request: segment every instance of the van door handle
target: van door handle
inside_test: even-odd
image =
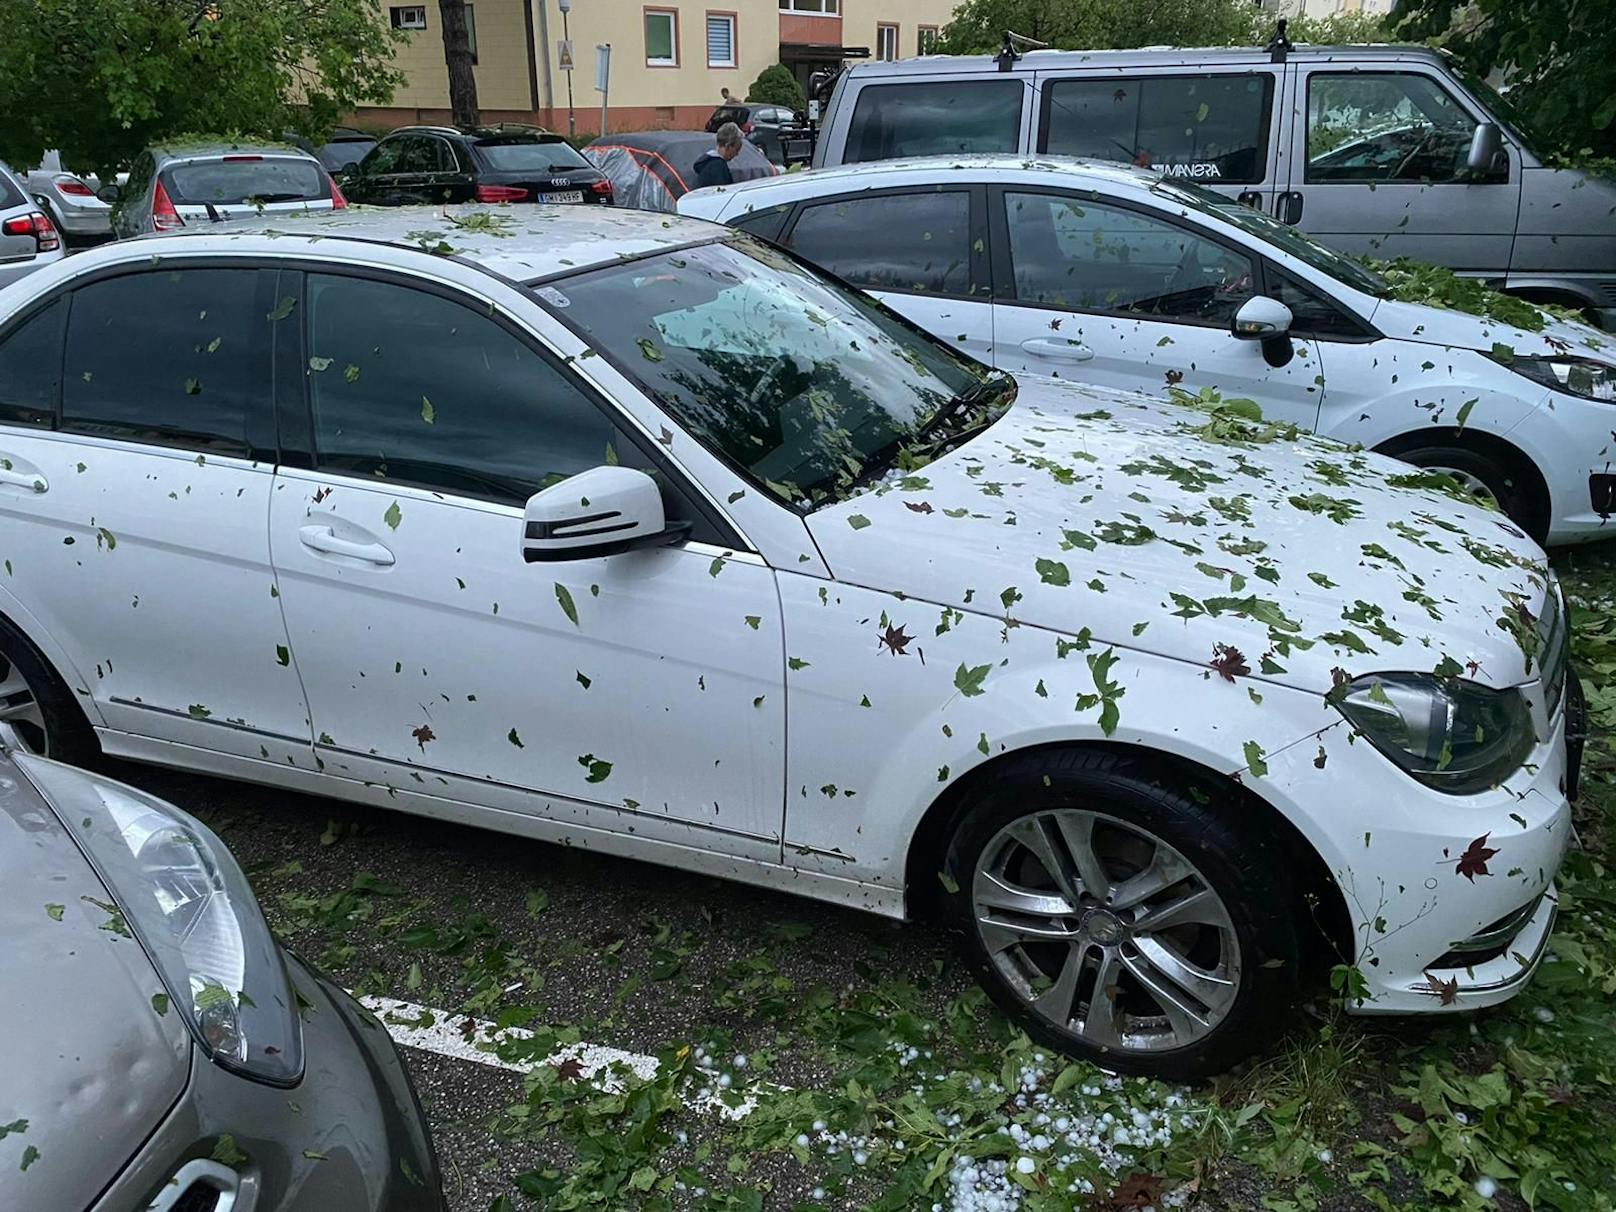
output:
[[[0,466],[0,483],[29,489],[36,493],[45,493],[48,489],[48,483],[42,475],[22,471],[11,466]]]
[[[1299,191],[1281,192],[1276,198],[1275,216],[1288,225],[1295,225],[1299,223],[1303,213],[1304,197]]]
[[[1060,340],[1038,337],[1022,341],[1020,347],[1023,351],[1033,355],[1062,361],[1081,362],[1092,360],[1095,356],[1093,350],[1080,342],[1068,339]]]
[[[337,536],[329,525],[305,525],[299,529],[300,542],[313,550],[328,554],[340,555],[382,566],[391,566],[396,562],[392,552],[380,543],[366,543],[343,539]]]
[[[1262,208],[1262,195],[1260,191],[1245,191],[1237,194],[1237,203],[1261,210]]]

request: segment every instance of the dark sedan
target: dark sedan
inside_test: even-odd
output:
[[[482,202],[613,203],[612,184],[559,135],[535,127],[506,125],[470,127],[405,127],[387,134],[357,165],[343,171],[340,180],[345,194],[353,202],[387,206],[441,203]]]

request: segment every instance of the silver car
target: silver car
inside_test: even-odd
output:
[[[437,1161],[405,1066],[385,1030],[343,992],[275,943],[241,869],[213,831],[171,805],[114,781],[37,756],[22,743],[30,723],[18,717],[18,730],[0,723],[0,916],[8,925],[0,959],[0,984],[6,991],[0,1056],[0,1208],[241,1212],[443,1212]]]
[[[92,175],[80,176],[65,169],[58,151],[50,150],[45,153],[39,166],[20,176],[28,194],[48,213],[66,241],[77,247],[101,242],[112,238],[110,204],[98,197],[99,181]]]
[[[27,194],[20,182],[4,165],[0,165],[0,289],[9,284],[62,257],[64,253],[62,240],[55,224]]]
[[[330,210],[347,204],[319,159],[293,146],[273,143],[255,144],[198,143],[148,149],[135,160],[126,185],[104,187],[100,197],[114,204],[112,224],[116,236],[127,237],[158,231],[169,231],[200,222],[219,221],[262,213]]]

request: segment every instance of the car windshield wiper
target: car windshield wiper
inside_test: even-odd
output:
[[[948,421],[1014,387],[1014,378],[1002,372],[984,378],[950,399],[923,425],[909,437],[897,439],[884,450],[873,456],[860,473],[847,487],[852,491],[879,480],[895,465],[903,452],[924,446],[929,439],[943,430]],[[975,426],[970,432],[982,426]]]

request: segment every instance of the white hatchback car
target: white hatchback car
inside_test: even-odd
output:
[[[1616,510],[1616,461],[1609,405],[1616,401],[1616,341],[1590,327],[1549,321],[1535,333],[1463,313],[1392,301],[1380,276],[1284,224],[1221,194],[1145,171],[1074,159],[995,156],[863,163],[688,193],[677,204],[681,213],[728,223],[770,239],[871,293],[937,336],[1008,372],[1057,376],[1158,395],[1171,386],[1257,400],[1265,415],[1441,471],[1496,502],[1541,542],[1568,543],[1611,535],[1606,518]]]
[[[1269,1039],[1311,957],[1357,966],[1366,1012],[1478,1007],[1510,997],[1538,963],[1554,916],[1553,880],[1570,835],[1568,717],[1576,714],[1561,597],[1539,549],[1500,516],[1428,491],[1419,472],[1220,406],[1201,413],[1045,378],[998,376],[781,251],[720,226],[644,213],[540,208],[531,212],[389,210],[215,227],[103,247],[39,274],[7,297],[0,315],[0,489],[9,526],[0,596],[0,709],[39,750],[70,760],[108,754],[274,784],[679,866],[896,916],[941,902],[993,996],[1037,1038],[1118,1069],[1185,1076],[1220,1069]]]

